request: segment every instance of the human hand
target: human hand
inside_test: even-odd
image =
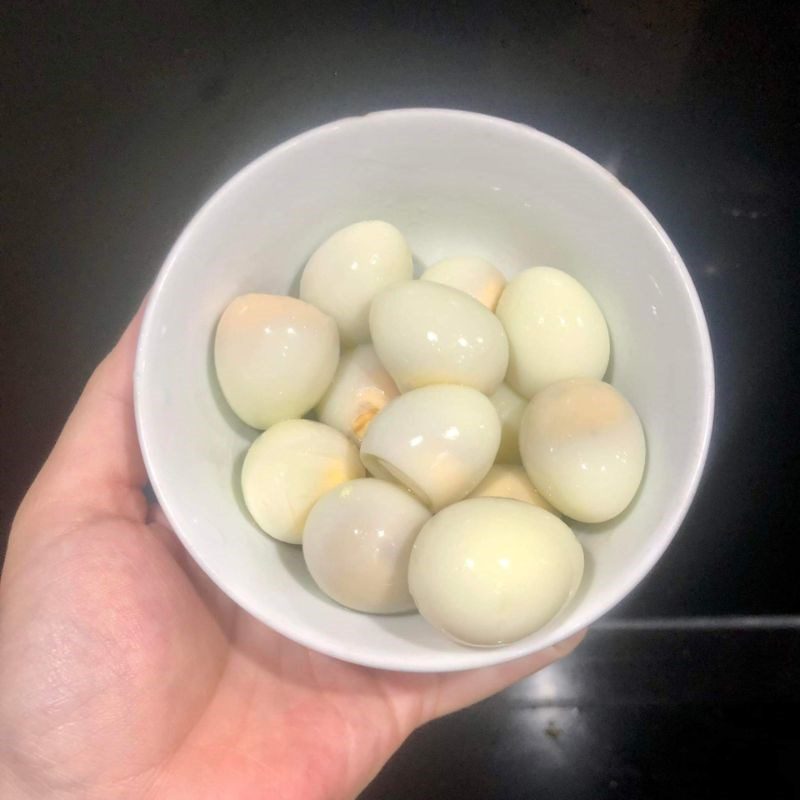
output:
[[[424,722],[485,698],[573,650],[581,636],[522,659],[494,667],[452,674],[408,674],[367,669],[329,658],[287,640],[239,609],[210,582],[181,547],[158,507],[149,507],[143,492],[146,475],[136,437],[132,405],[132,370],[141,312],[92,376],[51,454],[25,498],[14,521],[0,587],[0,795],[4,798],[124,798],[317,800],[355,797],[409,733]]]

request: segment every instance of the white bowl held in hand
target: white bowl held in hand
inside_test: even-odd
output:
[[[708,333],[697,294],[683,262],[658,222],[618,180],[584,155],[545,134],[516,123],[467,112],[407,108],[341,120],[301,135],[256,160],[227,183],[189,223],[167,258],[149,299],[141,334],[135,374],[135,401],[139,436],[150,481],[179,539],[212,580],[249,613],[285,636],[338,658],[385,669],[440,672],[485,666],[519,658],[561,640],[595,621],[623,598],[647,574],[672,539],[688,509],[705,462],[713,413],[713,369]],[[333,231],[358,220],[379,218],[397,226],[422,264],[432,264],[453,254],[470,252],[501,266],[509,278],[534,264],[549,264],[574,276],[600,304],[613,338],[612,384],[637,408],[647,433],[647,475],[630,509],[598,529],[576,523],[573,527],[591,564],[574,599],[556,618],[529,636],[501,648],[467,648],[441,636],[417,614],[376,617],[351,611],[323,596],[307,573],[301,550],[266,537],[234,501],[242,457],[255,433],[235,420],[219,393],[210,357],[216,321],[230,299],[247,291],[289,294],[309,256]]]
[[[493,312],[506,284],[505,276],[493,265],[483,258],[463,256],[442,260],[431,266],[422,274],[421,279],[431,281],[452,287],[468,294]]]
[[[377,293],[393,283],[410,279],[413,274],[412,254],[400,231],[391,224],[378,220],[372,220],[352,224],[334,233],[312,254],[302,274],[300,285],[300,297],[333,317],[338,324],[343,345],[349,347],[369,340],[369,311],[372,300]]]
[[[538,391],[559,380],[577,377],[602,378],[608,366],[610,346],[607,324],[597,302],[575,278],[562,271],[548,267],[536,267],[522,272],[509,282],[498,303],[496,312],[508,335],[510,354],[507,382],[519,393],[530,399]]]
[[[496,317],[475,299],[458,290],[429,281],[412,281],[394,285],[375,297],[370,313],[370,329],[374,347],[382,362],[402,392],[434,384],[457,384],[472,387],[487,394],[494,391],[502,380],[508,364],[508,343],[502,326]]]
[[[461,386],[437,385],[414,390],[395,399],[373,420],[361,446],[361,458],[368,470],[377,477],[398,481],[412,491],[430,508],[437,510],[466,496],[486,474],[494,461],[500,438],[500,424],[493,406],[485,396],[476,390]]]
[[[295,544],[300,543],[306,518],[313,504],[325,493],[341,483],[364,476],[364,470],[354,444],[341,433],[319,422],[300,419],[278,423],[259,436],[247,452],[242,468],[241,482],[244,501],[250,513],[260,528],[278,540]]]
[[[413,610],[414,604],[408,589],[408,563],[414,541],[421,527],[431,516],[427,508],[405,489],[395,484],[373,478],[367,478],[342,484],[326,494],[314,505],[306,521],[303,537],[303,553],[311,576],[326,594],[343,605],[362,612],[385,614]]]
[[[640,420],[630,403],[611,385],[595,379],[571,379],[551,385],[535,395],[524,414],[520,432],[520,447],[524,466],[535,487],[559,510],[573,519],[591,523],[604,522],[618,515],[630,504],[641,482],[645,464],[645,437]]]
[[[263,429],[279,421],[302,416],[314,406],[329,386],[335,372],[339,354],[339,340],[335,322],[313,306],[291,297],[262,294],[247,294],[235,298],[225,309],[216,327],[214,354],[216,374],[225,398],[239,418],[252,427]]]
[[[493,646],[512,642],[532,633],[550,621],[571,599],[580,583],[584,562],[581,545],[564,522],[541,508],[514,500],[497,498],[475,498],[457,503],[441,511],[424,525],[415,543],[409,567],[409,588],[420,612],[430,623],[458,641],[474,645]]]
[[[317,414],[320,421],[335,428],[360,444],[369,425],[376,414],[399,393],[396,385],[379,360],[371,344],[363,344],[342,354],[337,371],[328,390],[317,406]]]

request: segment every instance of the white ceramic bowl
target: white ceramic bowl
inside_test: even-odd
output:
[[[561,142],[523,125],[468,112],[409,108],[342,120],[307,132],[266,153],[226,183],[189,223],[167,258],[150,297],[139,344],[135,380],[135,400],[139,435],[150,479],[162,507],[186,548],[221,589],[259,620],[296,641],[339,658],[370,666],[413,671],[457,670],[506,661],[549,645],[592,623],[629,593],[653,566],[679,528],[695,492],[708,449],[713,413],[713,364],[707,328],[697,294],[681,258],[655,219],[625,187],[595,162]],[[486,258],[510,276],[524,267],[545,264],[569,271],[591,291],[605,313],[612,335],[611,381],[632,401],[642,418],[648,441],[648,463],[640,495],[621,517],[598,528],[575,525],[586,552],[586,570],[582,587],[568,608],[537,633],[498,650],[468,648],[447,640],[417,615],[372,616],[348,610],[323,597],[306,572],[300,548],[275,541],[259,531],[243,509],[238,488],[241,460],[256,432],[239,423],[228,410],[215,383],[210,357],[216,320],[232,297],[247,292],[294,293],[302,266],[318,244],[339,227],[370,217],[388,220],[405,233],[421,268],[449,256],[468,254]]]

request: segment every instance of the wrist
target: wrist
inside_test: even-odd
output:
[[[342,708],[314,709],[306,716],[302,714],[295,716],[287,726],[297,731],[297,737],[288,742],[287,757],[276,759],[275,782],[271,796],[277,800],[353,800],[369,783],[412,731],[414,726],[398,723],[393,714],[365,712],[360,704],[345,701]]]

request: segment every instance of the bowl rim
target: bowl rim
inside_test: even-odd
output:
[[[684,489],[644,548],[641,557],[602,604],[591,606],[577,613],[538,643],[536,649],[541,650],[567,638],[596,622],[626,597],[647,575],[675,537],[695,497],[708,456],[713,426],[715,386],[713,356],[708,326],[695,285],[678,251],[662,227],[638,197],[598,162],[565,142],[526,124],[477,112],[444,108],[409,107],[370,112],[361,116],[346,117],[307,130],[273,147],[241,168],[210,196],[192,216],[170,249],[149,292],[137,346],[134,373],[134,410],[138,437],[148,477],[157,501],[179,540],[205,573],[220,590],[251,615],[283,636],[311,649],[342,660],[370,667],[411,672],[458,671],[507,662],[534,652],[523,640],[503,647],[490,649],[464,648],[463,652],[433,652],[415,660],[403,657],[351,654],[330,635],[320,639],[296,629],[281,617],[273,618],[254,607],[232,587],[226,586],[212,564],[206,563],[193,546],[192,539],[176,522],[177,513],[170,509],[168,479],[160,474],[144,422],[145,378],[148,351],[155,340],[157,307],[162,291],[186,244],[219,204],[253,173],[293,149],[317,142],[341,130],[374,122],[437,118],[455,125],[464,122],[526,137],[556,150],[581,165],[620,196],[658,237],[686,292],[699,344],[702,380],[701,434],[691,455],[691,473]]]

